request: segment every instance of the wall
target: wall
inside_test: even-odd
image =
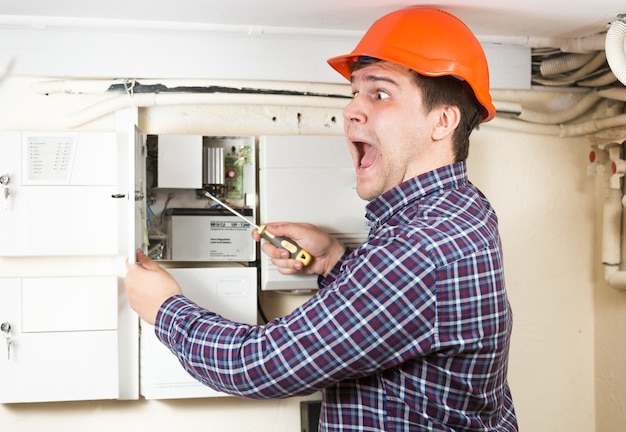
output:
[[[605,282],[603,274],[603,267],[600,259],[596,259],[594,268],[595,288],[595,342],[596,364],[596,408],[597,432],[623,432],[626,421],[626,343],[626,292],[611,287]],[[602,209],[607,190],[608,174],[597,177],[596,188],[596,226],[597,231],[596,249],[599,256],[601,248],[600,233]],[[623,246],[622,252],[626,251]]]
[[[490,198],[500,218],[508,290],[514,313],[514,330],[511,350],[510,381],[520,423],[520,431],[595,431],[594,402],[594,259],[594,209],[593,205],[594,179],[586,176],[587,145],[584,139],[564,139],[511,133],[486,127],[473,141],[470,159],[470,177]]]

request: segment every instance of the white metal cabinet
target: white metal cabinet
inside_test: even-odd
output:
[[[313,223],[350,246],[358,245],[365,239],[369,230],[365,216],[365,206],[367,202],[359,198],[356,191],[356,177],[353,164],[344,137],[340,136],[261,136],[259,143],[259,173],[260,219],[261,223],[284,221]],[[304,275],[288,276],[280,274],[269,258],[263,254],[261,258],[261,286],[263,290],[308,290],[317,288],[317,277]]]
[[[173,268],[169,270],[181,286],[185,295],[198,304],[237,322],[256,324],[257,312],[257,269],[252,267],[230,267],[192,268]],[[179,363],[177,359],[155,336],[154,327],[142,321],[141,325],[140,364],[140,380],[141,394],[147,399],[164,399],[226,396],[225,394],[203,385],[188,374]]]
[[[0,322],[10,324],[11,330],[0,339],[0,403],[106,399],[118,398],[118,356],[117,281],[114,276],[98,277],[18,278],[0,278],[0,290],[3,299],[0,303]],[[4,336],[11,337],[10,352]]]
[[[117,253],[117,232],[118,228],[117,205],[113,200],[109,199],[116,189],[117,165],[116,135],[112,133],[79,132],[1,132],[0,137],[0,176],[4,176],[6,184],[0,185],[0,256],[113,255]]]
[[[118,267],[93,275],[50,277],[38,270],[35,277],[27,273],[0,280],[0,323],[10,324],[11,350],[0,354],[0,402],[36,402],[93,399],[135,399],[139,398],[138,319],[123,297],[122,278],[125,272],[124,261],[127,256],[133,259],[135,247],[144,247],[145,193],[142,189],[145,172],[145,145],[136,126],[137,109],[128,109],[119,114],[117,133],[65,132],[0,132],[0,178],[5,175],[0,204],[0,255],[23,259],[42,256],[79,256],[92,255],[117,257]],[[0,353],[7,346],[0,333]]]

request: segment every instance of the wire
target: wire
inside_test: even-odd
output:
[[[164,206],[160,214],[160,217],[159,224],[162,225],[164,221],[164,216],[168,207],[169,202],[174,198],[174,194],[173,193],[169,193],[166,200]]]
[[[136,81],[135,79],[129,80],[124,78],[123,83],[124,89],[129,98],[131,105],[135,106],[134,97],[134,90],[136,85]]]

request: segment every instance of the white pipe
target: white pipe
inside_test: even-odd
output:
[[[605,266],[605,278],[611,287],[622,290],[626,290],[626,271],[618,270],[619,266]]]
[[[585,53],[603,50],[605,42],[605,32],[576,38],[556,38],[544,37],[522,36],[506,36],[502,35],[492,36],[477,36],[479,42],[486,44],[498,44],[522,46],[532,48],[539,48],[552,47],[560,49],[562,52],[573,53]]]
[[[539,111],[528,109],[523,107],[518,117],[521,120],[543,124],[559,124],[568,122],[580,116],[588,111],[592,107],[598,103],[602,98],[598,93],[591,91],[579,101],[568,108],[563,110],[551,112],[545,111]]]
[[[619,15],[617,20],[611,23],[606,36],[605,49],[608,63],[610,68],[617,78],[622,84],[626,85],[626,54],[624,48],[624,43],[626,39],[626,24],[623,15]]]
[[[584,122],[575,124],[561,125],[562,129],[561,133],[558,135],[561,137],[569,137],[589,135],[600,131],[613,128],[626,126],[626,114],[620,114],[620,115],[599,119],[594,119]]]
[[[604,272],[605,280],[614,288],[623,290],[626,289],[626,271],[621,269],[622,255],[622,224],[624,212],[624,198],[622,195],[621,188],[610,188],[603,208],[602,223],[602,261],[604,268]]]
[[[488,123],[482,127],[494,127],[507,130],[535,134],[563,137],[576,137],[590,135],[608,129],[626,126],[626,114],[622,114],[616,116],[600,119],[595,119],[575,124],[544,125],[521,121],[517,119],[510,119],[497,117]]]
[[[106,92],[112,84],[123,84],[125,80],[107,80],[85,79],[83,80],[53,80],[39,81],[31,85],[31,90],[36,93],[41,95],[62,94],[102,94]]]
[[[308,28],[238,25],[191,22],[134,20],[120,19],[107,19],[75,17],[31,16],[9,15],[0,15],[0,27],[30,28],[39,29],[95,29],[114,30],[185,31],[239,34],[253,36],[273,35],[278,36],[320,36],[338,38],[348,38],[357,40],[363,35],[363,31],[333,29],[327,28]]]
[[[561,79],[554,79],[538,77],[533,77],[533,82],[547,86],[569,86],[597,71],[597,69],[603,66],[606,61],[606,55],[604,51],[601,51],[595,54],[570,54],[570,56],[585,56],[583,57],[578,57],[578,61],[572,60],[570,63],[566,58],[560,57],[555,60],[555,64],[550,67],[555,71],[562,70],[565,72],[565,70],[575,66],[579,67],[576,71]],[[559,65],[561,58],[565,64]],[[587,62],[581,62],[586,58]]]
[[[537,124],[521,121],[517,119],[509,119],[496,116],[493,120],[480,126],[482,128],[493,128],[504,129],[508,131],[534,134],[550,136],[559,136],[563,129],[557,125],[549,125]]]
[[[601,33],[574,38],[565,39],[563,44],[559,46],[562,52],[576,52],[580,53],[598,51],[604,50],[606,32],[599,32]]]
[[[598,90],[597,93],[604,98],[626,102],[626,88],[620,87],[612,87],[614,88],[602,89]]]
[[[519,102],[511,101],[507,101],[493,100],[493,103],[498,113],[503,113],[514,114],[519,116],[523,109],[521,104]]]
[[[547,77],[562,74],[576,70],[589,63],[595,55],[592,53],[587,53],[583,54],[579,53],[572,53],[567,55],[554,58],[549,58],[541,62],[540,67],[540,72],[543,77]]]
[[[610,188],[605,202],[603,206],[602,223],[603,228],[602,233],[602,260],[603,264],[611,266],[618,266],[621,262],[622,206],[621,190]]]
[[[577,82],[577,85],[581,87],[590,87],[595,88],[607,86],[614,83],[614,82],[618,81],[616,77],[613,72],[609,70],[604,75],[583,80]]]

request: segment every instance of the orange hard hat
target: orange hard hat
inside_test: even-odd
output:
[[[360,56],[371,57],[405,66],[424,76],[436,77],[441,76],[453,76],[468,82],[478,101],[483,107],[483,123],[490,120],[496,115],[489,91],[489,74],[487,60],[481,45],[470,29],[461,21],[450,13],[438,9],[417,6],[398,10],[390,13],[375,21],[351,53],[329,59],[328,63],[349,81],[351,75],[350,66]]]

